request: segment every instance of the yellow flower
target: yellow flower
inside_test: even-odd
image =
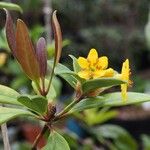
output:
[[[121,92],[123,100],[126,100],[127,98],[127,87],[130,86],[131,86],[132,82],[130,79],[130,74],[129,61],[127,58],[126,61],[123,63],[122,68],[121,75],[121,79],[126,81],[128,83],[124,84],[121,84]]]
[[[5,53],[0,53],[0,67],[2,67],[5,63],[7,58],[7,54]]]
[[[114,74],[114,70],[112,68],[108,68],[107,70],[108,64],[108,58],[105,56],[101,56],[103,57],[98,58],[98,54],[96,50],[95,49],[91,49],[88,55],[87,59],[83,57],[79,57],[77,61],[78,61],[79,66],[81,67],[81,71],[78,72],[78,74],[81,78],[88,79],[93,79],[103,77],[112,77]]]

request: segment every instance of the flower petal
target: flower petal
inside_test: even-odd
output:
[[[78,63],[82,69],[88,68],[89,64],[87,60],[88,59],[86,59],[83,57],[79,57],[77,61],[78,61]]]
[[[127,81],[128,83],[129,79],[130,71],[129,64],[129,60],[127,58],[126,60],[123,64],[122,69],[121,75],[122,73],[122,79]]]
[[[98,67],[98,68],[102,69],[106,69],[108,66],[108,58],[105,56],[101,57],[98,59],[98,65],[97,63]]]
[[[127,84],[121,84],[121,93],[123,100],[126,100],[127,98]]]
[[[105,72],[104,70],[97,70],[93,72],[93,77],[94,79],[99,78],[103,76],[104,76]]]
[[[113,77],[114,75],[114,70],[111,68],[104,70],[105,71],[104,76],[105,77]]]
[[[111,68],[110,68],[106,70],[96,70],[93,75],[93,78],[108,77],[112,77],[114,74],[114,70]]]
[[[91,49],[89,53],[87,58],[88,60],[91,64],[92,65],[96,63],[98,58],[98,54],[96,50],[97,49]]]
[[[78,75],[82,78],[86,79],[90,79],[91,73],[91,72],[87,70],[83,70],[79,72],[78,71]]]

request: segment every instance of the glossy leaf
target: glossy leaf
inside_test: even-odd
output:
[[[84,93],[88,93],[87,92],[95,90],[95,89],[107,87],[119,85],[125,83],[127,83],[123,81],[118,79],[112,78],[100,78],[98,79],[88,80],[83,83],[82,85],[82,89]]]
[[[59,61],[61,55],[62,47],[62,39],[61,28],[57,18],[56,13],[57,12],[56,9],[53,13],[52,18],[52,25],[54,33],[55,43],[55,58],[54,65],[56,62],[56,65]]]
[[[69,146],[66,140],[59,134],[55,131],[52,131],[50,134],[49,139],[48,137],[47,145],[42,149],[45,150],[70,150]]]
[[[56,66],[54,71],[56,75],[58,75],[68,82],[73,88],[76,88],[76,85],[77,81],[83,82],[86,80],[81,79],[76,73],[70,70],[70,69],[63,65],[59,63],[58,62],[57,66]],[[52,67],[53,62],[52,61],[48,61],[49,68],[50,67]]]
[[[17,58],[23,69],[30,79],[34,80],[38,80],[40,76],[39,67],[35,51],[34,50],[31,40],[28,33],[28,30],[25,24],[22,20],[18,19],[17,21],[16,38],[16,52]]]
[[[76,73],[78,73],[81,69],[81,68],[78,63],[77,60],[77,58],[72,55],[68,55],[72,58],[73,62],[73,68]]]
[[[46,100],[47,99],[41,96],[35,96],[31,97],[27,96],[21,96],[19,97],[18,97],[17,101],[18,99],[18,101],[29,109],[39,114],[44,114],[46,112],[47,108],[48,101]]]
[[[29,116],[27,117],[31,116],[33,117],[36,116],[32,113],[28,111],[21,109],[12,108],[0,107],[0,125],[8,121],[20,116]]]
[[[103,138],[106,139],[104,138],[112,139],[114,144],[117,149],[122,150],[132,149],[133,150],[137,150],[137,144],[133,137],[124,129],[122,127],[115,125],[102,125],[99,127],[95,128],[94,127],[92,131],[95,136],[99,139]]]
[[[101,96],[97,96],[99,97],[91,98],[87,98],[82,100],[73,107],[69,112],[70,113],[79,112],[85,110],[85,109],[89,109],[93,108],[100,107],[103,105],[103,99],[105,99]]]
[[[5,104],[22,105],[17,101],[17,98],[20,94],[14,90],[6,86],[2,85],[0,85],[0,103]]]
[[[40,71],[40,75],[41,77],[45,77],[47,69],[47,59],[46,46],[46,42],[44,38],[43,37],[39,38],[39,39],[36,46],[36,52],[38,60]]]
[[[141,103],[145,102],[150,101],[150,94],[139,93],[133,92],[127,92],[127,100],[124,102],[123,103],[122,97],[120,92],[115,92],[113,93],[108,94],[104,95],[103,94],[104,100],[103,106],[114,106],[112,107],[117,106],[129,105],[134,104]]]
[[[9,10],[14,10],[18,11],[22,13],[23,12],[22,8],[18,5],[13,3],[4,2],[0,2],[0,8],[5,8]]]
[[[145,102],[150,101],[150,94],[139,93],[133,92],[128,92],[127,94],[128,96],[126,101],[125,103],[122,99],[121,93],[119,92],[115,92],[113,93],[107,94],[100,96],[88,98],[82,100],[73,107],[70,111],[70,113],[82,111],[85,109],[88,109],[98,107],[104,107],[108,106],[110,107],[121,106],[134,104],[141,103]]]

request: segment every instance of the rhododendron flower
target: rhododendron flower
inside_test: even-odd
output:
[[[98,54],[96,50],[95,49],[91,49],[89,53],[87,58],[81,57],[79,57],[77,61],[78,61],[78,63],[81,68],[81,69],[78,73],[78,74],[81,78],[88,79],[93,79],[103,77],[112,77],[114,74],[114,70],[112,68],[108,68],[108,58],[105,56],[99,57],[98,59]]]

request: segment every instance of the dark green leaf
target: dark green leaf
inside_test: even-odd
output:
[[[21,105],[17,100],[17,98],[20,94],[14,90],[6,86],[2,85],[0,85],[0,103],[6,104],[10,104]]]
[[[58,75],[68,82],[73,88],[76,88],[76,85],[77,81],[83,82],[84,80],[79,77],[76,73],[70,70],[70,69],[63,65],[59,63],[55,68],[55,74]],[[52,61],[48,61],[48,64],[51,68],[53,63]]]
[[[82,100],[73,107],[69,112],[70,113],[83,111],[83,110],[92,108],[101,107],[103,104],[103,100],[104,98],[100,96],[93,98],[87,98]]]
[[[85,81],[82,85],[82,89],[84,93],[86,93],[90,91],[92,91],[99,88],[107,87],[119,85],[125,83],[124,81],[118,79],[112,78],[98,78],[100,79],[96,79]]]
[[[0,2],[0,8],[5,8],[9,10],[13,10],[20,11],[22,13],[23,12],[22,8],[18,5],[13,3],[4,2]]]
[[[18,101],[29,109],[39,114],[43,114],[45,113],[47,109],[47,105],[48,103],[47,99],[41,96],[35,96],[31,97],[27,96],[20,96],[19,98],[18,96]]]
[[[22,109],[8,108],[4,107],[0,107],[0,125],[12,119],[23,115],[28,116],[33,116],[34,118],[35,115],[28,111]]]
[[[48,139],[47,144],[43,149],[44,150],[70,150],[69,146],[65,139],[59,134],[55,131],[52,131]]]

